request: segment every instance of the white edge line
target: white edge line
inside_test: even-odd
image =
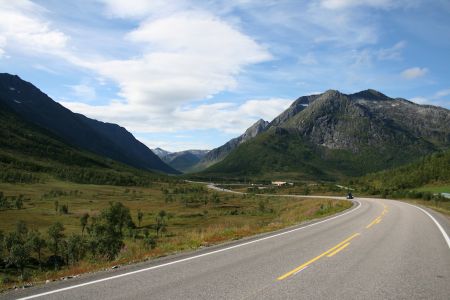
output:
[[[31,299],[40,297],[81,287],[102,282],[127,276],[151,270],[160,268],[178,263],[187,261],[206,256],[222,252],[244,246],[265,240],[284,235],[317,225],[346,215],[350,213],[354,212],[361,207],[361,201],[353,200],[358,203],[357,207],[351,210],[339,215],[311,224],[298,228],[287,231],[244,243],[198,255],[166,263],[159,265],[133,271],[122,274],[104,278],[84,283],[63,288],[51,291],[29,296],[17,299],[20,300]]]
[[[407,203],[404,203],[416,208],[420,210],[424,213],[429,217],[432,219],[432,220],[436,225],[440,231],[444,238],[444,239],[450,249],[450,239],[446,232],[436,219],[429,213],[425,210],[418,206]]]

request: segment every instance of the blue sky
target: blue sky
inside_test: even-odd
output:
[[[336,89],[348,94],[372,87],[392,97],[403,97],[418,103],[450,107],[450,2],[446,0],[356,0],[264,1],[260,0],[198,1],[183,0],[163,1],[158,0],[40,1],[0,1],[0,71],[16,74],[33,83],[55,100],[72,110],[96,119],[120,124],[149,146],[175,151],[187,149],[211,149],[238,135],[260,118],[270,121],[300,96]]]

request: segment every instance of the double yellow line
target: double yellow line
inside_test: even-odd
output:
[[[366,229],[368,229],[372,226],[381,222],[382,218],[388,211],[388,207],[384,204],[383,203],[384,208],[381,214],[381,215],[376,218],[370,223],[366,226]]]
[[[333,256],[345,248],[351,243],[348,242],[361,234],[359,233],[355,233],[346,239],[319,255],[305,263],[277,278],[277,280],[283,280],[293,275],[309,266],[311,264],[323,257],[327,255],[328,257],[332,257]]]
[[[277,278],[278,281],[283,280],[303,270],[313,263],[325,256],[330,257],[335,255],[350,245],[350,241],[356,237],[360,235],[360,233],[355,233],[346,239],[319,255],[299,266],[292,270]],[[383,204],[384,209],[383,209],[382,213],[369,224],[365,227],[368,229],[372,226],[381,222],[382,218],[388,211],[388,205]]]

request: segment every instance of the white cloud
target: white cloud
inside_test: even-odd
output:
[[[147,105],[133,104],[132,105],[115,101],[108,105],[97,106],[76,102],[70,102],[60,101],[61,104],[72,110],[103,121],[119,123],[131,131],[144,133],[167,132],[175,132],[179,130],[198,130],[215,129],[229,133],[239,134],[260,118],[270,121],[288,107],[293,101],[289,99],[260,99],[256,100],[249,100],[240,105],[235,103],[227,102],[200,105],[195,107],[190,107],[178,108],[165,114],[155,111]]]
[[[443,89],[445,90],[440,90],[431,95],[425,96],[418,96],[411,99],[411,101],[415,102],[419,104],[425,104],[439,106],[444,107],[448,107],[450,104],[450,100],[446,97],[450,96],[450,89]]]
[[[127,35],[127,39],[143,49],[143,54],[139,57],[131,59],[106,61],[93,64],[91,67],[104,77],[112,80],[118,84],[121,90],[120,95],[130,103],[150,105],[162,111],[173,110],[179,105],[190,101],[203,99],[225,90],[230,90],[236,87],[235,77],[248,65],[266,61],[272,58],[269,52],[259,45],[255,41],[219,19],[207,13],[190,12],[177,14],[161,19],[144,21],[138,28]]]
[[[165,13],[168,14],[182,8],[188,4],[187,1],[179,0],[173,0],[169,1],[163,0],[133,0],[131,4],[129,0],[100,0],[106,7],[106,14],[112,17],[127,18],[134,18],[139,19],[144,18],[156,13],[161,14]]]
[[[401,54],[406,45],[406,41],[399,41],[393,46],[389,48],[384,48],[377,51],[377,58],[380,60],[397,60],[401,58]]]
[[[444,89],[446,90],[441,90],[435,93],[434,98],[440,98],[445,97],[450,95],[450,89]]]
[[[0,34],[1,38],[0,45],[5,53],[11,50],[25,52],[28,54],[53,54],[62,55],[69,39],[65,34],[52,28],[51,24],[41,17],[46,12],[42,7],[27,0],[19,1],[0,1]]]
[[[394,6],[396,1],[390,0],[321,0],[321,4],[324,8],[331,9],[344,9],[359,6],[367,6],[377,8],[384,8],[382,9],[390,8]]]
[[[51,74],[58,74],[58,72],[44,65],[38,63],[31,66],[34,67],[32,68],[39,70],[44,71]]]
[[[81,84],[69,86],[72,91],[73,95],[77,98],[75,99],[80,99],[80,101],[87,101],[94,100],[96,97],[96,93],[95,89],[92,86],[82,83]]]
[[[100,81],[111,81],[117,84],[120,98],[100,107],[79,102],[61,102],[66,106],[75,111],[100,120],[118,123],[135,132],[173,132],[177,130],[194,129],[217,129],[222,131],[239,133],[253,123],[256,117],[272,117],[275,112],[280,113],[286,105],[286,101],[270,100],[253,100],[240,106],[232,103],[206,104],[196,107],[192,106],[192,101],[203,100],[211,101],[212,96],[220,92],[237,88],[236,77],[249,65],[271,60],[272,56],[263,46],[234,26],[207,12],[187,10],[182,12],[165,1],[140,1],[130,5],[129,1],[112,0],[107,2],[108,14],[113,17],[134,18],[141,20],[138,26],[129,32],[118,42],[134,49],[137,54],[132,57],[121,59],[111,59],[106,56],[93,53],[82,53],[73,45],[69,45],[70,37],[58,30],[48,21],[49,11],[29,1],[0,2],[0,49],[32,56],[52,56],[61,61],[95,72],[94,78],[100,78]],[[73,100],[86,102],[96,98],[96,91],[86,83],[70,86],[74,96]],[[52,70],[37,62],[33,67],[48,72]],[[256,101],[260,101],[268,109],[264,110],[257,107]]]
[[[319,4],[312,2],[305,14],[300,17],[304,19],[305,27],[302,29],[305,35],[311,35],[311,39],[316,43],[335,43],[340,46],[353,47],[363,45],[371,45],[377,43],[379,34],[378,29],[371,17],[360,14],[351,9],[331,10],[325,9]],[[294,26],[298,26],[297,21]]]
[[[415,67],[411,68],[405,70],[400,74],[406,79],[413,79],[421,77],[428,73],[428,69],[426,68]]]
[[[430,103],[430,100],[424,97],[418,96],[419,97],[414,97],[410,99],[411,101],[416,103],[419,104],[426,104]]]

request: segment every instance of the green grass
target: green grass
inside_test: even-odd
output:
[[[400,199],[400,201],[402,201],[414,204],[421,205],[434,210],[447,216],[450,217],[450,201],[437,201],[433,200],[429,201],[413,199]]]
[[[444,184],[442,185],[427,185],[416,189],[416,190],[421,191],[426,191],[436,193],[450,193],[450,184]]]
[[[281,186],[275,186],[271,184],[258,184],[254,185],[250,184],[220,185],[218,186],[230,190],[249,193],[258,194],[295,195],[314,195],[337,196],[344,196],[347,194],[347,190],[339,187],[332,183],[324,183],[302,182],[297,182]]]
[[[267,197],[251,195],[238,195],[214,192],[195,184],[179,183],[153,182],[150,187],[131,187],[79,184],[54,180],[45,183],[25,184],[0,183],[0,191],[9,197],[24,194],[24,209],[16,209],[0,210],[0,231],[7,232],[13,230],[17,221],[22,220],[31,228],[39,230],[46,236],[47,228],[57,220],[64,224],[66,236],[72,233],[81,233],[79,217],[86,212],[94,216],[109,205],[109,201],[120,201],[130,209],[134,222],[138,225],[137,214],[138,209],[145,213],[139,231],[142,238],[142,230],[146,228],[154,235],[155,218],[160,210],[165,210],[171,217],[168,221],[168,232],[163,236],[157,238],[157,247],[151,251],[143,246],[141,238],[136,240],[127,237],[125,241],[126,246],[114,262],[84,260],[78,264],[57,272],[48,270],[41,273],[30,267],[31,280],[38,282],[63,276],[101,269],[111,265],[141,260],[193,249],[264,232],[275,230],[309,220],[326,216],[349,208],[352,203],[332,200],[306,199],[294,199],[282,197]],[[53,209],[55,201],[69,206],[69,215],[60,214]],[[8,276],[17,276],[15,269],[7,269]],[[60,192],[58,197],[49,196],[56,191]],[[175,193],[183,189],[190,189],[185,193]],[[205,197],[209,199],[207,205],[203,201]],[[211,201],[214,197],[219,198],[217,202]],[[169,200],[165,190],[171,195]],[[11,285],[3,285],[3,289]],[[187,205],[183,199],[188,199]]]

